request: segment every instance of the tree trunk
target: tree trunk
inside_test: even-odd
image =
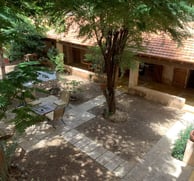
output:
[[[106,115],[109,115],[107,116],[114,114],[116,111],[116,107],[115,92],[116,84],[119,68],[119,64],[121,60],[121,56],[124,50],[125,44],[126,46],[126,42],[128,35],[128,30],[126,29],[121,29],[119,30],[112,30],[108,32],[106,39],[105,47],[104,49],[103,44],[102,42],[98,42],[103,54],[105,63],[105,69],[107,76],[107,86],[103,93],[106,99],[107,105],[107,110]]]
[[[0,48],[0,63],[1,69],[2,79],[6,78],[5,77],[6,72],[5,71],[5,65],[3,57],[3,50],[4,49]]]
[[[108,116],[114,114],[116,111],[116,103],[115,96],[115,92],[114,88],[107,86],[107,88],[103,90],[103,93],[106,99],[107,107],[108,110],[107,110],[106,114],[108,114]]]
[[[8,172],[8,168],[4,153],[3,149],[0,143],[0,180],[5,181],[7,180]]]

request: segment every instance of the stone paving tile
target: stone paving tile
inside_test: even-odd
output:
[[[70,127],[66,125],[64,125],[61,131],[61,134],[63,134],[71,130],[71,127]]]
[[[76,143],[85,137],[85,135],[81,133],[79,133],[75,136],[73,137],[68,141],[72,144],[75,144]]]
[[[77,120],[79,114],[82,114],[84,112],[78,112],[77,109],[76,111],[74,107],[73,109],[71,109],[67,111],[65,111],[63,118],[64,122],[68,121],[72,121]]]
[[[84,153],[88,154],[92,151],[96,149],[97,147],[101,146],[101,145],[93,141],[91,143],[83,147],[80,147],[80,148]]]
[[[72,138],[78,134],[79,134],[79,132],[75,130],[71,130],[67,132],[61,134],[66,141],[68,141],[72,139]]]
[[[110,159],[113,159],[116,155],[109,151],[106,151],[106,152],[96,159],[96,161],[102,165],[104,165],[109,162],[112,160]]]
[[[115,92],[115,96],[118,96],[124,93],[123,91],[117,89]]]
[[[82,113],[80,116],[79,114],[80,120],[84,120],[84,122],[88,121],[93,118],[95,117],[95,115],[91,113],[87,112]]]
[[[165,172],[161,172],[160,170],[160,172],[152,170],[154,171],[150,172],[150,174],[144,178],[143,179],[142,181],[157,181],[155,180],[160,181],[177,181],[177,178],[174,177],[174,179],[171,175],[165,174],[163,173]]]
[[[137,180],[131,177],[129,178],[123,178],[119,180],[121,181],[137,181]]]
[[[79,106],[74,109],[75,110],[79,112],[84,112],[89,110],[97,106],[102,105],[105,101],[104,97],[103,99],[99,98],[100,99],[94,99],[84,103],[83,104]]]
[[[105,166],[108,170],[112,171],[116,169],[118,167],[120,167],[118,166],[126,161],[121,158],[117,156],[116,156],[109,161],[109,162],[104,165],[104,168]]]
[[[20,143],[19,142],[19,146],[23,148],[26,152],[29,152],[35,149],[34,146],[35,145],[39,142],[39,140],[34,138],[35,139],[28,141],[30,140],[25,140]]]
[[[64,123],[70,127],[73,128],[75,128],[84,123],[90,120],[95,117],[95,115],[87,112],[82,112],[84,113],[77,113],[77,115],[72,118],[70,115],[70,119],[64,118]]]
[[[104,103],[105,102],[105,98],[104,95],[101,95],[97,97],[92,100],[90,100],[96,102],[96,104],[100,104],[99,105]]]
[[[75,108],[76,106],[71,104],[70,102],[67,106],[66,108],[65,106],[65,112],[69,111],[70,110]]]
[[[46,131],[41,131],[37,133],[34,135],[38,140],[39,138],[39,140],[44,138],[48,136],[49,136],[50,132]]]
[[[100,146],[96,148],[92,151],[88,153],[87,153],[91,158],[96,159],[101,155],[107,151],[107,150]]]
[[[125,161],[125,162],[119,165],[120,166],[116,168],[113,172],[115,175],[121,178],[122,178],[128,174],[132,169],[135,165],[136,163],[135,162],[131,162]]]
[[[65,125],[69,126],[72,130],[77,123],[78,121],[79,123],[79,119],[80,118],[76,117],[72,120],[64,120]]]
[[[85,137],[84,138],[74,144],[74,147],[75,145],[78,149],[79,148],[83,147],[91,143],[91,140],[89,138]]]
[[[149,171],[149,169],[152,169],[148,166],[142,165],[138,165],[136,166],[123,178],[131,180],[130,179],[130,178],[134,178],[138,181],[142,181],[143,179],[144,178],[148,175]]]

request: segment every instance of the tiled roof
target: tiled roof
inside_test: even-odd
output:
[[[164,34],[146,34],[146,36],[144,36],[144,44],[145,50],[139,52],[139,55],[157,58],[172,60],[176,61],[194,63],[194,30],[192,30],[192,37],[187,38],[187,39],[182,41],[183,46],[180,46],[168,36]],[[72,19],[67,20],[71,22],[67,32],[59,34],[57,34],[53,31],[48,32],[47,34],[48,38],[55,39],[65,42],[70,43],[86,46],[91,46],[95,44],[96,44],[96,42],[95,37],[90,38],[86,37],[78,37],[79,29],[79,25]]]
[[[87,46],[91,46],[95,44],[94,41],[85,37],[77,37],[77,34],[73,32],[63,33],[59,34],[55,33],[52,29],[52,31],[47,32],[47,37],[51,39],[56,39],[56,40],[64,42],[69,43],[80,45]]]
[[[64,42],[76,44],[81,45],[87,46],[91,46],[95,44],[96,41],[94,37],[92,38],[88,38],[87,36],[83,37],[84,36],[80,37],[78,36],[80,31],[79,24],[74,21],[73,17],[71,17],[65,20],[68,21],[69,27],[67,27],[68,29],[69,30],[63,33],[58,34],[53,30],[47,32],[47,37],[52,39],[56,39]],[[83,23],[82,21],[81,23]]]
[[[145,48],[143,51],[139,52],[139,55],[147,56],[155,58],[158,58],[172,60],[184,62],[189,62],[189,63],[193,62],[194,64],[194,33],[192,33],[192,36],[182,41],[182,45],[179,46],[179,45],[168,36],[164,34],[157,35],[155,34],[147,35],[146,37],[143,45]]]

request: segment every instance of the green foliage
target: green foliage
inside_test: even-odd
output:
[[[4,6],[0,6],[0,31],[1,29],[0,38],[0,47],[1,47],[3,43],[9,39],[9,36],[7,36],[6,31],[12,27],[13,23],[13,22],[17,20],[17,16],[14,16],[14,13],[12,12],[11,11],[8,7]]]
[[[70,93],[75,93],[82,90],[80,89],[79,88],[80,84],[81,86],[81,81],[72,80],[70,81],[66,81],[65,84],[65,90],[69,92]]]
[[[104,62],[102,54],[100,48],[97,46],[93,46],[95,47],[90,47],[88,48],[88,52],[84,55],[85,57],[84,61],[85,60],[87,62],[92,64],[92,70],[93,68],[94,72],[99,73],[103,73],[104,71]]]
[[[45,44],[42,39],[43,38],[43,34],[41,34],[39,30],[38,32],[36,28],[29,19],[25,18],[23,18],[23,21],[21,21],[14,23],[12,28],[8,30],[7,31],[7,36],[12,36],[13,38],[14,39],[9,42],[7,42],[6,46],[7,50],[7,54],[6,56],[12,61],[17,60],[21,60],[25,54],[31,53],[35,53],[40,56],[42,56],[45,46]]]
[[[134,56],[137,54],[131,51],[130,52],[128,48],[125,48],[125,49],[120,57],[119,65],[121,72],[121,78],[124,75],[125,71],[129,69],[129,68],[133,69],[136,68],[136,62],[138,62],[141,60],[137,57],[139,56]]]
[[[194,129],[194,126],[188,126],[185,130],[181,131],[181,132],[178,139],[176,141],[174,145],[174,147],[172,151],[172,156],[182,161],[183,160],[184,152],[186,147],[187,141],[189,138],[191,130]]]
[[[42,119],[37,119],[36,115],[30,114],[30,112],[31,112],[29,108],[25,107],[26,104],[26,99],[28,98],[32,99],[34,98],[33,93],[34,87],[24,86],[25,83],[30,82],[34,83],[38,82],[37,77],[37,71],[40,70],[44,70],[46,69],[40,67],[38,62],[29,61],[31,62],[26,62],[18,64],[15,68],[15,70],[7,74],[5,79],[1,80],[0,81],[0,101],[1,99],[0,108],[0,120],[4,117],[6,116],[6,111],[10,110],[10,106],[13,107],[14,102],[18,102],[19,104],[24,106],[24,107],[19,109],[13,110],[14,113],[16,113],[16,118],[11,121],[14,121],[19,131],[23,131],[25,129],[24,127],[28,126],[35,123],[35,120],[40,120]],[[16,107],[18,106],[17,104]]]
[[[5,154],[4,154],[6,161],[6,162],[9,167],[11,163],[11,159],[14,155],[17,145],[17,144],[13,138],[11,141],[0,141],[0,145],[2,146],[0,146]]]
[[[179,42],[187,35],[187,22],[192,19],[194,9],[190,5],[191,0],[184,0],[179,1],[175,0],[165,0],[161,1],[157,0],[147,0],[143,1],[139,0],[113,0],[109,1],[99,0],[95,1],[91,0],[63,0],[53,1],[49,0],[45,1],[43,0],[42,3],[44,4],[43,9],[49,20],[54,24],[63,20],[66,14],[66,30],[75,22],[79,25],[79,36],[84,36],[89,38],[94,37],[96,38],[96,42],[100,48],[104,61],[107,77],[107,90],[105,95],[109,108],[110,112],[114,113],[116,110],[114,92],[114,88],[116,87],[117,73],[120,65],[125,67],[132,65],[128,62],[133,60],[132,59],[122,58],[127,45],[133,45],[133,49],[128,49],[128,51],[134,52],[138,51],[142,42],[142,33],[153,33],[164,32],[169,35],[175,40]],[[64,23],[60,25],[64,27]]]
[[[49,59],[53,64],[55,68],[55,71],[58,72],[64,72],[65,68],[64,63],[64,54],[62,53],[58,53],[57,49],[53,47],[49,49],[47,53],[47,55]]]
[[[34,113],[30,108],[31,107],[25,106],[21,107],[13,110],[14,111],[12,112],[16,114],[15,118],[14,118],[11,120],[9,120],[15,124],[15,126],[16,130],[22,133],[23,131],[24,133],[25,129],[35,124],[44,120],[45,118],[42,116],[40,116]]]

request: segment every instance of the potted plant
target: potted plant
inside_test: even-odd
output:
[[[184,154],[183,161],[188,164],[192,166],[194,166],[194,130],[192,130],[190,131],[189,140],[188,138]]]

